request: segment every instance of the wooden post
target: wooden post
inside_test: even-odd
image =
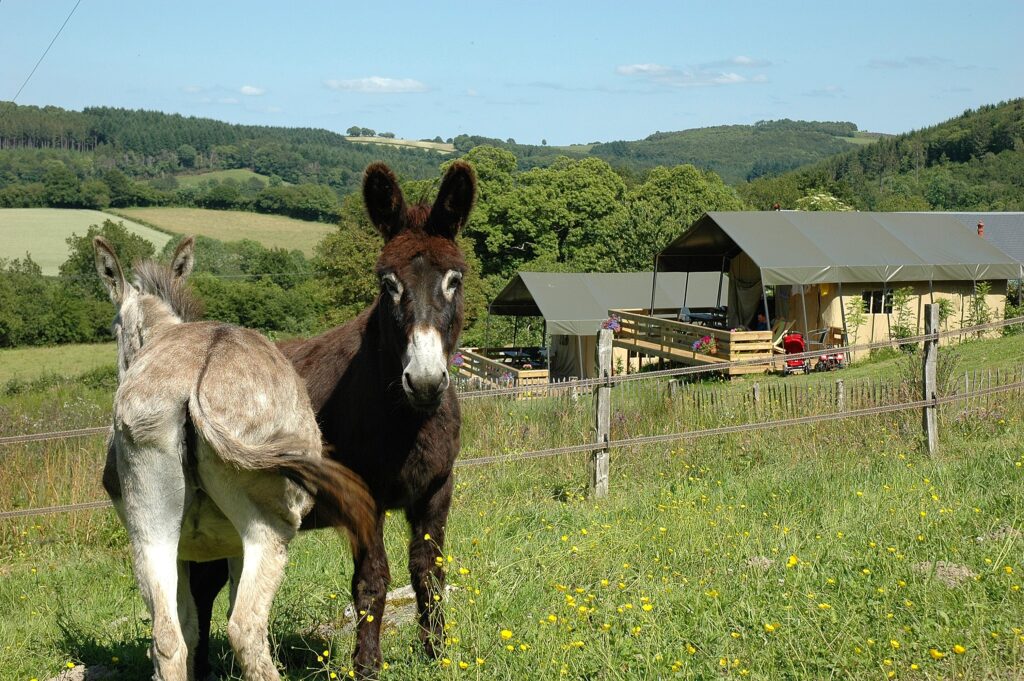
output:
[[[595,412],[596,442],[604,447],[593,452],[590,465],[591,479],[591,490],[594,498],[607,497],[609,485],[609,451],[607,445],[610,438],[610,379],[612,367],[612,350],[613,332],[608,329],[600,329],[598,333],[598,378],[604,382],[595,389]]]
[[[841,413],[846,411],[846,398],[844,381],[841,378],[836,380],[836,410]]]
[[[761,394],[760,387],[759,383],[755,382],[752,387],[753,401],[754,412],[756,416],[760,416],[761,412],[760,403],[761,405]]]
[[[936,339],[929,339],[924,342],[923,363],[923,400],[934,400],[937,396],[937,357],[938,343]],[[922,419],[923,429],[926,440],[928,453],[936,454],[938,445],[937,417],[935,404],[924,406]],[[925,307],[925,334],[937,333],[939,329],[939,310],[937,305],[928,303]]]

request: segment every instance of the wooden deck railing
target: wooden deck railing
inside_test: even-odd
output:
[[[621,327],[615,338],[615,346],[685,364],[697,365],[762,357],[769,361],[772,357],[771,331],[731,331],[676,321],[664,317],[676,311],[667,309],[655,309],[652,316],[649,309],[621,309],[608,311],[619,318]],[[771,361],[763,365],[730,367],[729,375],[743,373],[762,373],[771,369]],[[716,352],[712,354],[704,350],[694,350],[694,343],[705,337],[715,339]]]
[[[488,387],[504,387],[547,384],[549,379],[549,371],[545,369],[527,369],[517,368],[509,364],[487,357],[488,350],[496,350],[487,348],[460,348],[461,365],[453,365],[451,369],[453,374],[465,374],[480,381]]]

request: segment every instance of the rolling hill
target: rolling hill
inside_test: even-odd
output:
[[[341,194],[357,190],[362,171],[370,161],[385,160],[405,179],[433,178],[442,159],[448,154],[458,156],[481,144],[511,150],[521,169],[550,165],[560,156],[601,158],[627,175],[641,176],[657,165],[673,166],[688,163],[720,174],[726,182],[736,183],[797,168],[874,140],[876,135],[861,132],[850,122],[763,121],[753,125],[732,125],[655,133],[643,139],[554,146],[519,144],[512,140],[469,135],[456,136],[452,144],[372,137],[349,137],[324,129],[249,126],[158,112],[96,107],[77,112],[51,107],[20,106],[0,101],[0,195],[9,184],[39,181],[44,161],[58,158],[76,168],[82,180],[99,175],[96,167],[115,167],[133,178],[151,180],[175,174],[182,185],[214,178],[210,172],[247,171],[267,178],[274,175],[291,184],[324,184]],[[227,178],[246,180],[252,175]]]
[[[812,191],[825,190],[860,210],[1024,210],[1024,98],[966,111],[959,116],[939,124],[897,136],[884,138],[874,144],[825,159],[814,164],[776,177],[759,179],[739,187],[740,194],[756,209],[769,209],[776,201],[784,208],[794,208],[796,200]]]

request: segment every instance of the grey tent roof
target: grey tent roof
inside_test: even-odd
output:
[[[499,293],[489,307],[490,314],[513,316],[540,316],[545,318],[549,334],[582,335],[594,335],[603,321],[607,319],[609,309],[624,308],[647,308],[651,303],[652,273],[559,273],[521,272]],[[687,286],[685,273],[659,273],[657,279],[657,292],[655,307],[682,307],[685,287],[687,305],[691,307],[706,307],[716,305],[720,274],[716,273],[693,273]],[[727,277],[723,287],[723,297],[727,288]]]
[[[976,235],[978,222],[983,222],[985,226],[984,233],[984,238],[1005,253],[1018,262],[1024,263],[1024,212],[947,212],[939,214],[954,218],[963,224]]]
[[[1019,278],[1022,265],[985,240],[970,232],[956,219],[940,213],[892,213],[766,211],[762,212],[710,212],[701,217],[691,229],[676,239],[657,255],[657,269],[668,271],[719,271],[724,261],[744,252],[760,267],[764,284],[809,284],[830,282],[963,281]]]

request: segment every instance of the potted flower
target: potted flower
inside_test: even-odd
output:
[[[450,364],[452,368],[452,373],[459,373],[459,369],[465,364],[465,358],[461,352],[457,352],[452,356]]]
[[[692,347],[693,351],[704,354],[713,355],[717,354],[718,349],[716,339],[710,335],[706,335],[693,342]]]
[[[601,328],[611,330],[615,334],[621,330],[621,321],[618,315],[612,314],[609,318],[602,322]]]

